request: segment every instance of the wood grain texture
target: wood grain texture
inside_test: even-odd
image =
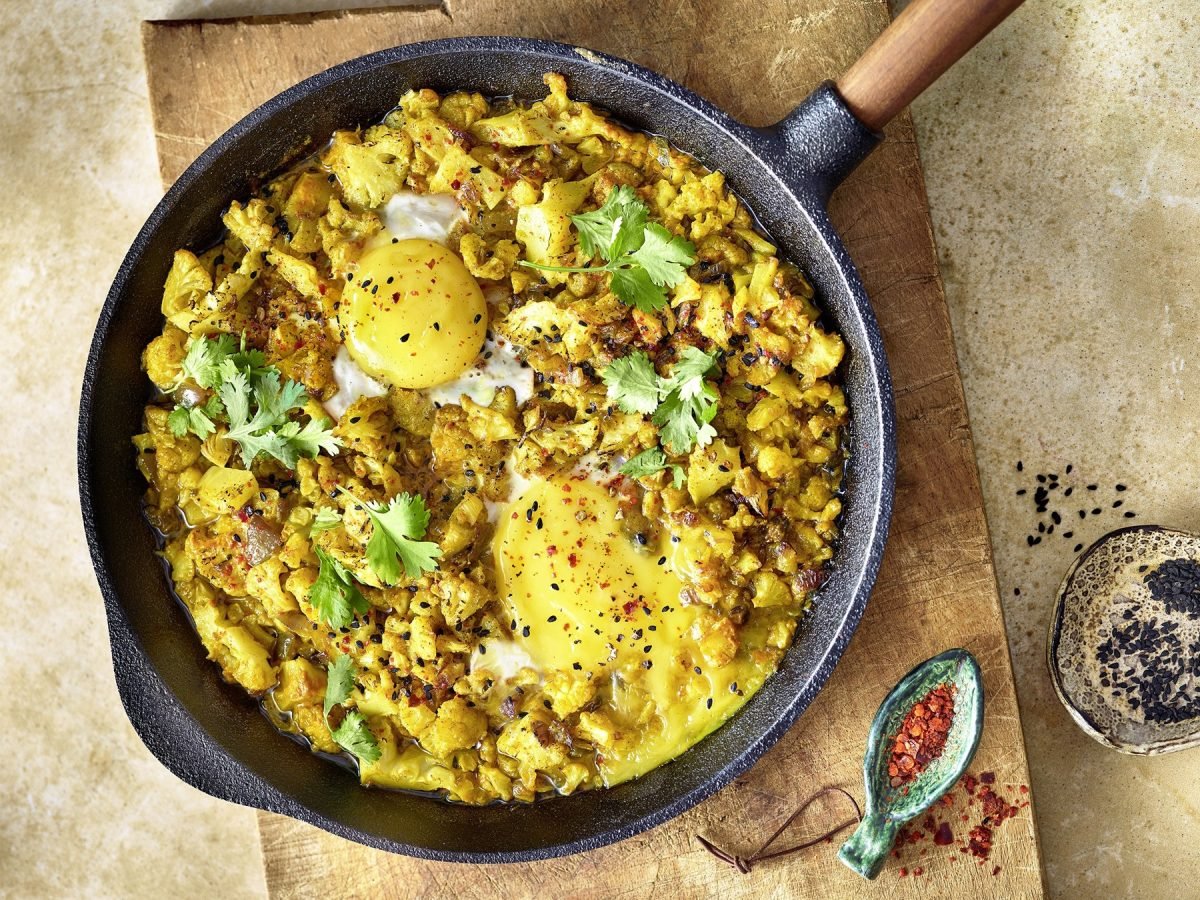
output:
[[[884,331],[896,388],[900,454],[895,519],[881,577],[861,626],[830,682],[798,724],[746,775],[684,816],[630,840],[589,854],[535,864],[470,867],[418,861],[365,849],[284,817],[260,815],[268,887],[276,897],[562,896],[569,897],[897,897],[1042,896],[1042,878],[1031,807],[996,830],[992,860],[983,868],[953,847],[905,848],[873,885],[861,881],[835,860],[836,845],[823,845],[741,875],[717,863],[693,840],[697,832],[745,856],[805,797],[824,784],[839,784],[862,798],[861,756],[870,719],[889,688],[915,663],[955,645],[974,651],[983,668],[987,697],[985,729],[974,771],[994,770],[998,786],[1009,796],[1029,779],[970,433],[935,253],[911,121],[905,113],[888,126],[888,140],[837,193],[831,210],[863,277]],[[333,64],[376,49],[439,36],[507,33],[566,40],[629,57],[681,81],[751,124],[765,124],[782,116],[816,84],[843,71],[889,21],[884,0],[643,0],[614,0],[587,6],[555,0],[477,0],[434,8],[226,22],[148,23],[144,34],[153,110],[164,182],[171,182],[200,150],[243,114],[284,87]],[[842,811],[815,808],[810,834]],[[924,868],[922,878],[899,877],[900,866]]]

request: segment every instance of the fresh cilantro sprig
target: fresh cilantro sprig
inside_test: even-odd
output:
[[[602,373],[610,398],[625,413],[652,415],[652,421],[659,426],[662,443],[673,455],[688,453],[695,446],[707,446],[717,434],[711,423],[716,414],[719,397],[717,388],[706,378],[717,370],[718,353],[710,354],[690,345],[684,351],[667,379],[659,376],[646,353],[637,351],[610,364]],[[636,476],[649,474],[667,467],[666,455],[659,449],[659,455],[649,455],[654,451],[646,451],[629,460],[619,471]],[[677,472],[675,478],[678,484],[681,476]]]
[[[352,754],[362,763],[373,764],[381,758],[381,750],[362,713],[355,710],[347,713],[338,727],[332,730],[331,734],[337,744]]]
[[[190,343],[181,366],[180,384],[189,379],[200,387],[215,392],[203,406],[178,405],[168,417],[168,425],[177,438],[191,432],[204,440],[216,431],[216,420],[224,416],[229,426],[227,437],[239,444],[243,464],[248,468],[261,454],[274,458],[293,470],[301,457],[313,458],[322,450],[335,456],[340,445],[325,419],[311,419],[304,425],[290,417],[292,413],[303,409],[308,400],[303,384],[282,377],[278,369],[267,365],[262,351],[246,348],[244,337],[239,345],[231,335],[223,334],[215,339],[195,338]]]
[[[337,657],[327,668],[327,683],[324,700],[324,713],[327,717],[334,706],[344,703],[349,698],[354,686],[354,663],[349,655],[344,654]]]
[[[314,548],[320,564],[318,577],[310,589],[309,600],[321,620],[334,629],[345,627],[356,614],[365,613],[369,608],[368,602],[362,594],[348,569],[336,559],[319,548]]]
[[[405,493],[395,496],[389,503],[370,503],[364,504],[373,525],[373,531],[367,545],[367,560],[372,569],[384,584],[393,585],[399,580],[401,567],[408,578],[412,579],[437,568],[437,560],[441,555],[441,549],[436,542],[421,541],[427,531],[430,515],[422,497]]]
[[[374,763],[382,756],[376,738],[370,730],[363,713],[353,710],[347,712],[338,727],[331,730],[331,735],[337,744],[365,763]],[[327,683],[323,707],[326,720],[335,706],[345,703],[349,698],[354,686],[354,663],[350,656],[344,654],[337,657],[327,668]]]
[[[375,574],[385,585],[394,585],[399,581],[401,569],[410,580],[419,577],[422,573],[436,569],[442,551],[436,542],[420,540],[427,531],[430,515],[422,497],[405,492],[384,503],[354,499],[367,513],[372,524],[372,532],[366,547],[367,562]],[[312,534],[337,528],[343,523],[340,514],[330,506],[319,509],[310,527]]]
[[[609,272],[612,292],[625,303],[647,313],[667,306],[665,288],[677,286],[684,277],[686,268],[695,262],[695,246],[684,238],[674,235],[662,225],[648,222],[649,211],[628,185],[621,185],[609,193],[604,204],[595,211],[569,216],[577,231],[583,252],[590,257],[600,256],[605,262],[600,266],[564,267],[521,261],[522,265],[540,270],[563,272]]]

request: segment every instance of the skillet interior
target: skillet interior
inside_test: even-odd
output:
[[[178,777],[217,797],[303,819],[349,839],[409,855],[458,861],[507,862],[575,853],[628,837],[684,811],[746,770],[794,721],[824,684],[859,621],[880,560],[890,514],[895,453],[891,389],[876,324],[854,270],[825,217],[823,200],[836,178],[813,170],[812,159],[847,170],[873,145],[865,131],[841,145],[805,129],[814,122],[836,131],[830,115],[855,124],[829,91],[818,95],[779,130],[754,130],[738,124],[708,103],[648,70],[605,56],[546,42],[503,38],[467,38],[400,47],[346,63],[280,94],[234,127],[188,169],[152,214],[119,270],[100,317],[85,374],[80,412],[79,473],[85,528],[105,601],[118,687],[130,719],[149,749]],[[335,130],[376,121],[413,85],[540,98],[545,70],[567,74],[573,95],[603,106],[629,125],[662,134],[709,166],[720,169],[777,242],[810,275],[823,308],[848,345],[845,386],[852,414],[843,533],[830,576],[778,672],[729,723],[676,761],[611,791],[589,792],[530,805],[466,807],[401,793],[363,790],[355,778],[280,736],[239,688],[224,685],[170,591],[139,508],[144,486],[134,466],[130,436],[138,431],[146,389],[139,363],[141,349],[160,329],[159,298],[175,247],[203,245],[215,237],[220,213],[230,200],[248,195],[251,176],[268,174]]]

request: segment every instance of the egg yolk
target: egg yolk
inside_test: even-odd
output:
[[[683,584],[670,567],[670,542],[664,536],[662,545],[638,547],[621,527],[619,500],[592,477],[562,474],[534,484],[501,515],[494,544],[500,586],[514,624],[513,640],[544,675],[562,670],[583,678],[611,680],[614,714],[627,713],[629,726],[642,730],[637,745],[598,763],[606,783],[613,784],[635,777],[674,757],[713,730],[747,700],[764,680],[760,668],[740,656],[723,666],[709,666],[702,645],[706,624],[699,607],[682,605],[679,597]],[[655,723],[644,723],[648,703],[653,703]]]
[[[374,246],[363,253],[353,279],[346,285],[338,315],[344,334],[344,343],[354,361],[372,376],[384,379],[396,387],[408,389],[429,388],[454,379],[475,361],[483,344],[488,326],[486,302],[479,285],[458,256],[438,243],[424,239],[410,239]]]

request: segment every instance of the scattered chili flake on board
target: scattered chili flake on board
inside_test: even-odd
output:
[[[910,866],[914,856],[919,857],[923,867],[936,864],[938,859],[954,862],[963,857],[973,860],[984,867],[994,846],[994,832],[1004,821],[1017,815],[1021,809],[1029,805],[1027,797],[1010,802],[996,789],[996,774],[988,771],[977,774],[965,774],[959,782],[960,791],[949,792],[941,797],[933,810],[918,821],[910,822],[900,829],[892,856],[910,864],[903,869],[905,877],[917,875],[917,869]],[[935,848],[952,846],[958,842],[957,853],[949,850],[949,855],[940,855]],[[960,819],[966,825],[958,838],[951,823]],[[1018,785],[1013,788],[1021,794],[1029,794],[1027,785]],[[992,868],[992,876],[998,875],[1001,867]],[[917,847],[927,841],[932,841],[933,851],[928,845]],[[972,807],[978,807],[978,812],[972,812]]]
[[[888,767],[891,786],[897,788],[914,780],[928,764],[942,755],[954,715],[954,685],[944,684],[934,688],[920,701],[913,706],[893,740],[893,747]]]

